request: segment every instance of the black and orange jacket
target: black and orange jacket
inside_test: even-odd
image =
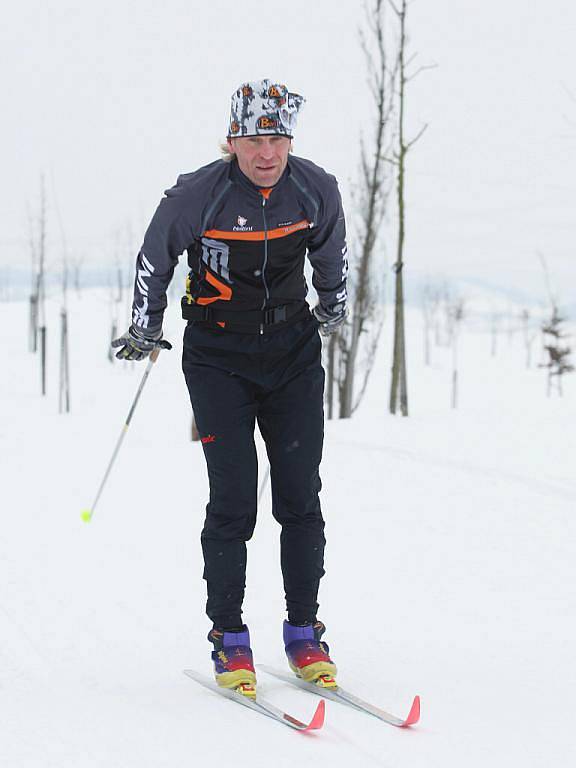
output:
[[[180,176],[175,186],[166,192],[147,230],[137,261],[132,323],[150,332],[160,330],[166,303],[166,291],[180,255],[187,250],[190,271],[183,303],[224,308],[235,311],[268,309],[296,302],[303,304],[308,290],[304,274],[305,256],[309,258],[313,271],[312,281],[321,303],[327,307],[346,300],[347,267],[344,214],[336,179],[310,161],[290,155],[284,174],[273,188],[263,189],[256,186],[240,171],[237,161],[218,160],[191,173]]]

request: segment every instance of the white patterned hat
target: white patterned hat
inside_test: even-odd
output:
[[[228,138],[262,135],[283,135],[291,137],[297,121],[298,113],[302,108],[306,100],[300,95],[289,92],[285,85],[276,83],[268,79],[243,83],[233,94],[231,100],[231,112]]]

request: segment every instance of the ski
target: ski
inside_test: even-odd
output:
[[[287,726],[299,731],[304,732],[321,729],[324,723],[325,711],[325,701],[320,701],[310,722],[307,724],[288,714],[259,696],[254,700],[250,699],[234,690],[219,687],[216,682],[193,670],[187,669],[183,673],[201,685],[229,699],[245,706],[256,712],[267,716]]]
[[[303,681],[295,676],[258,663],[257,667],[270,675],[297,687],[314,693],[327,699],[345,704],[363,712],[368,713],[389,724],[397,727],[404,728],[414,725],[420,720],[420,696],[415,696],[408,716],[404,719],[400,718],[381,709],[365,701],[343,689],[339,686],[334,689],[323,688],[317,685]]]

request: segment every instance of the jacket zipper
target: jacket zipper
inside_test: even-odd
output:
[[[268,231],[265,211],[266,199],[263,194],[262,199],[262,210],[264,229],[264,259],[262,269],[262,276],[265,292],[265,297],[262,306],[262,310],[266,309],[266,304],[270,297],[265,275],[265,270],[267,265],[268,253]],[[263,334],[263,322],[260,325],[260,334]]]

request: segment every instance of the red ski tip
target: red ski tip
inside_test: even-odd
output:
[[[325,715],[325,700],[321,699],[319,702],[315,712],[309,724],[304,731],[316,730],[322,728],[324,723]]]
[[[420,697],[416,695],[413,701],[412,706],[408,715],[401,727],[408,727],[415,724],[419,721],[420,717]]]
[[[300,732],[306,732],[322,728],[325,716],[325,701],[321,699],[309,724],[307,725],[288,714],[284,713],[282,715],[283,718],[297,728]]]

